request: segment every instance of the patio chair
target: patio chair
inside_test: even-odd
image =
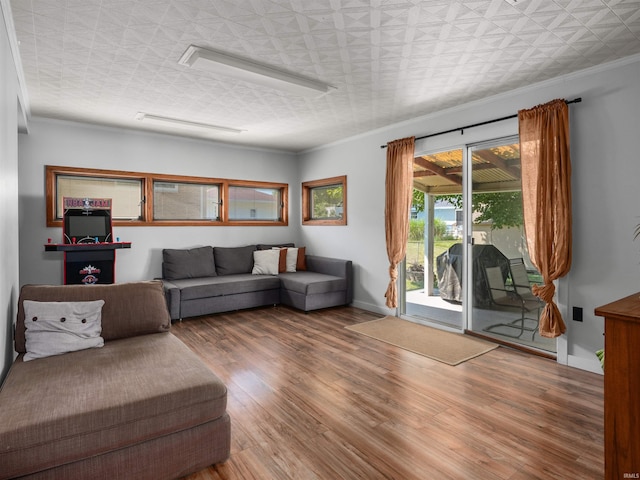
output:
[[[543,303],[531,292],[531,290],[524,261],[520,258],[509,261],[509,274],[511,278],[511,285],[506,285],[502,269],[498,266],[483,267],[484,273],[492,305],[519,309],[520,317],[511,322],[503,322],[491,325],[482,330],[513,338],[519,338],[526,332],[532,332],[531,340],[533,341],[538,328],[539,311]],[[536,310],[536,318],[527,317],[527,313]],[[496,332],[492,330],[502,328],[508,331]]]

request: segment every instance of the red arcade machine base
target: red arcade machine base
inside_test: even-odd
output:
[[[72,244],[45,244],[45,251],[60,251],[64,252],[64,284],[83,284],[87,285],[99,283],[102,284],[108,284],[115,283],[115,250],[120,249],[131,248],[131,242],[116,242],[114,243]]]

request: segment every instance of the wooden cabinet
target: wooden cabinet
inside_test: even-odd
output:
[[[595,309],[595,314],[605,317],[605,363],[604,386],[605,420],[605,479],[640,478],[640,292],[627,297]]]

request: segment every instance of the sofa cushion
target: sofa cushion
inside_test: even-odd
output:
[[[163,249],[163,278],[169,280],[189,278],[215,276],[216,274],[213,251],[213,247],[208,246],[189,249]]]
[[[243,247],[214,247],[214,256],[217,274],[220,275],[251,273],[253,266],[253,253],[256,249],[255,244]]]
[[[24,357],[24,361],[56,355],[89,348],[97,348],[104,346],[104,340],[101,336],[101,311],[105,301],[101,300],[86,302],[44,302],[24,300],[25,318],[26,353]]]
[[[162,281],[143,281],[137,282],[112,284],[84,285],[24,285],[21,289],[18,305],[17,319],[15,335],[15,348],[18,353],[26,353],[23,300],[75,302],[101,300],[105,301],[101,314],[102,336],[106,342],[111,340],[150,333],[165,332],[170,329],[171,321],[167,307]]]
[[[339,277],[308,271],[300,271],[293,273],[283,273],[278,276],[282,283],[282,287],[288,290],[296,292],[305,295],[322,294],[332,292],[342,291],[347,289],[347,280],[343,277]]]
[[[145,442],[150,439],[190,428],[223,416],[226,409],[226,387],[190,349],[171,333],[160,333],[107,342],[103,348],[73,352],[39,361],[25,362],[19,356],[9,372],[0,392],[12,401],[3,402],[3,421],[0,425],[0,463],[3,473],[9,478],[34,472]],[[90,290],[96,287],[81,287]]]
[[[182,301],[221,296],[246,293],[280,288],[280,280],[278,276],[243,274],[239,274],[197,279],[184,279],[171,282],[180,289],[180,297]]]

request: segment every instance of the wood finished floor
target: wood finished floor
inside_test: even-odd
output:
[[[228,386],[228,409],[232,424],[231,458],[227,462],[193,474],[187,480],[250,479],[400,479],[405,480],[482,479],[600,479],[604,477],[603,400],[603,377],[503,347],[453,367],[347,330],[343,327],[383,316],[350,307],[323,310],[306,314],[282,306],[190,319],[174,324],[172,329]]]

